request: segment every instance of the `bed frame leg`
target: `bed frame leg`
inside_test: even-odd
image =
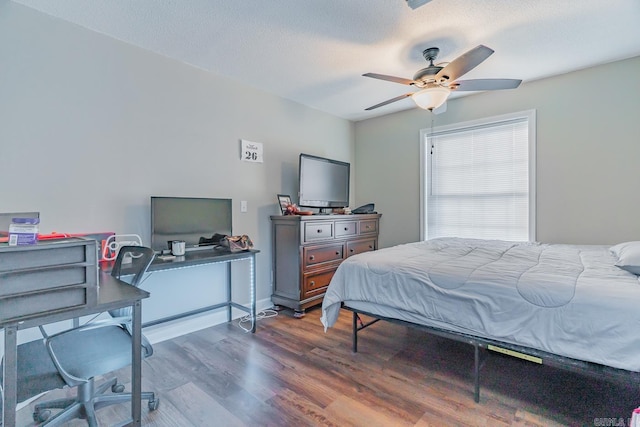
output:
[[[478,343],[474,343],[474,354],[475,358],[474,363],[474,401],[479,404],[480,396],[480,347]]]
[[[353,314],[352,323],[353,330],[352,335],[352,350],[355,354],[357,351],[357,338],[358,324],[357,326],[358,319],[358,315],[354,310]]]

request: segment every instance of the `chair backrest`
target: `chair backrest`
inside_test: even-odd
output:
[[[150,248],[142,246],[122,246],[120,248],[112,269],[111,275],[119,280],[122,276],[134,274],[130,284],[137,287],[138,287],[143,276],[154,258],[154,251]]]
[[[142,246],[121,246],[112,269],[111,274],[115,278],[120,279],[125,276],[133,275],[129,283],[137,288],[140,284],[145,273],[152,262],[155,256],[154,252],[151,248]],[[131,307],[118,309],[109,311],[109,314],[113,317],[131,316]]]

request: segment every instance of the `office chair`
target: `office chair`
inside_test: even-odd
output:
[[[108,405],[130,401],[131,393],[123,393],[125,387],[114,378],[99,385],[95,385],[94,378],[131,365],[131,307],[109,311],[111,319],[94,321],[78,327],[48,336],[45,330],[40,328],[45,337],[44,345],[56,370],[67,386],[77,388],[76,396],[39,403],[34,406],[33,419],[37,422],[44,422],[43,426],[58,426],[75,418],[86,418],[90,427],[97,426],[95,410]],[[120,248],[111,275],[119,279],[125,275],[133,275],[131,285],[138,287],[143,276],[153,259],[155,253],[150,248],[137,246],[124,246]],[[156,410],[160,402],[153,392],[142,392],[142,400],[148,400],[148,407],[150,411]],[[142,335],[142,358],[152,356],[153,350],[147,339]],[[52,408],[63,409],[50,418]],[[109,388],[114,394],[104,394]]]
[[[37,340],[18,345],[17,350],[17,376],[18,380],[17,395],[17,401],[21,402],[45,392],[59,388],[63,388],[66,384],[53,363],[42,339]],[[4,357],[0,363],[0,398],[2,395],[2,385]],[[0,405],[0,421],[2,418],[2,405]]]

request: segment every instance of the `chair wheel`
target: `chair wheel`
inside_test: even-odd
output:
[[[125,388],[125,387],[123,384],[117,383],[111,387],[112,392],[115,393],[120,393],[124,392]]]
[[[33,415],[33,420],[37,423],[41,423],[46,421],[51,415],[51,411],[47,409],[41,410],[37,409],[33,411],[32,417]]]
[[[148,405],[149,411],[154,411],[159,407],[160,399],[158,398],[154,398],[156,399],[150,400],[148,401]]]

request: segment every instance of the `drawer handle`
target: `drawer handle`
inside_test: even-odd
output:
[[[309,260],[313,261],[315,258],[312,254],[309,258]]]
[[[348,231],[348,227],[344,227],[344,231]]]
[[[365,228],[368,229],[371,227],[368,225],[366,225]]]
[[[313,286],[315,285],[315,281],[310,281],[310,285]]]
[[[341,252],[337,251],[336,250],[335,255],[340,255],[340,253]]]
[[[373,249],[373,246],[371,245],[369,245],[369,249]]]
[[[350,249],[350,252],[353,253],[354,251],[354,249]]]

